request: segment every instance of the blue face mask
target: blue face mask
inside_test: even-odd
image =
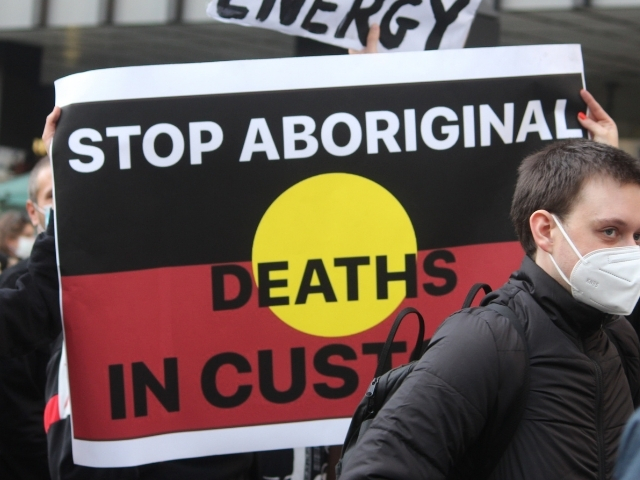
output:
[[[40,207],[40,206],[34,203],[33,204],[34,208],[40,213],[44,215],[44,230],[42,231],[46,231],[47,228],[49,223],[50,214],[52,209],[52,205],[48,205],[44,207]]]
[[[44,208],[45,224],[45,230],[47,229],[49,222],[52,206],[50,205]]]

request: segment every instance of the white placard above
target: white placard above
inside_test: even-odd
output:
[[[432,0],[428,2],[421,0],[375,0],[368,2],[361,0],[339,0],[331,2],[323,0],[212,0],[207,9],[208,15],[220,21],[275,30],[291,35],[301,36],[345,48],[362,49],[365,44],[370,24],[376,23],[381,26],[379,51],[413,51],[458,48],[463,48],[480,0]]]

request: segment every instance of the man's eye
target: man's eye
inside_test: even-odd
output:
[[[636,242],[640,242],[640,233],[636,233],[635,235],[634,233],[634,241]]]
[[[603,230],[603,233],[607,236],[612,237],[615,235],[616,231],[614,228],[611,228]]]

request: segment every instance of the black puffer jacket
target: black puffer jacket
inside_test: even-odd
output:
[[[0,478],[5,479],[17,478],[21,480],[49,480],[48,468],[47,442],[43,424],[46,372],[46,368],[50,355],[50,348],[46,346],[16,358],[0,358]],[[3,271],[0,277],[0,289],[14,289],[19,278],[28,272],[27,260],[22,260],[12,267]]]
[[[640,391],[631,392],[630,384],[638,386],[640,371],[638,337],[625,318],[607,315],[574,300],[570,294],[527,257],[507,284],[483,300],[508,305],[523,320],[530,351],[530,387],[523,419],[492,475],[491,479],[611,479],[617,446],[624,424],[640,401]],[[364,479],[435,479],[458,478],[455,467],[464,463],[477,445],[476,441],[493,418],[502,418],[521,382],[524,359],[522,343],[509,321],[492,310],[474,309],[455,314],[445,321],[434,337],[434,344],[421,359],[412,373],[381,411],[344,465],[341,480]],[[604,330],[612,332],[624,354],[632,382],[628,382],[617,350]]]

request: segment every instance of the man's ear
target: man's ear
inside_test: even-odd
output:
[[[540,249],[548,253],[553,253],[553,240],[551,234],[552,228],[555,227],[555,222],[551,214],[545,210],[536,210],[531,216],[529,222],[532,235],[538,249]]]
[[[27,212],[32,224],[35,228],[37,228],[40,222],[39,220],[38,213],[34,206],[32,200],[28,199],[25,206]]]

